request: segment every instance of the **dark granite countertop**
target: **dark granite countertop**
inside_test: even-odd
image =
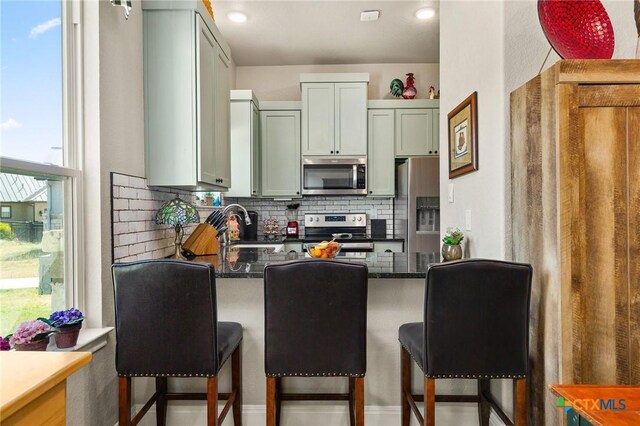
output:
[[[224,249],[220,255],[214,256],[198,256],[190,259],[194,261],[211,263],[216,268],[216,278],[262,278],[265,265],[269,263],[308,259],[307,255],[302,253],[275,253],[273,248],[241,248],[241,245],[235,245]],[[430,263],[436,263],[440,262],[439,254],[407,253],[365,253],[365,258],[354,258],[338,255],[336,259],[354,262],[363,262],[367,264],[369,269],[369,278],[425,278],[427,268]]]
[[[273,240],[267,240],[263,238],[258,238],[260,239],[252,241],[246,240],[241,240],[234,243],[235,244],[243,245],[244,244],[268,244],[291,243],[303,243],[306,241],[302,238],[297,238],[279,237]],[[374,242],[403,242],[406,241],[402,238],[388,238],[368,238]]]

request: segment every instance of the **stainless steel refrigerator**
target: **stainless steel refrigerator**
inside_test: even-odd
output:
[[[394,202],[394,234],[396,238],[403,238],[405,242],[405,251],[422,253],[433,255],[433,259],[440,259],[440,230],[439,157],[414,157],[397,166],[396,173],[397,192]]]

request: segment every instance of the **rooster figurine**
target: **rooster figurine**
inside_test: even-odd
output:
[[[404,87],[403,82],[399,79],[395,79],[391,81],[390,88],[390,93],[395,97],[401,97],[404,90]]]
[[[434,99],[436,98],[436,94],[434,86],[430,86],[428,94],[429,94],[429,99]]]

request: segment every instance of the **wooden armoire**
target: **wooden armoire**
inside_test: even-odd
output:
[[[640,384],[640,60],[572,60],[559,62],[531,80],[511,94],[511,223],[514,260],[531,263],[534,270],[531,304],[529,416],[535,425],[559,424],[560,414],[548,389],[550,383],[609,384]]]

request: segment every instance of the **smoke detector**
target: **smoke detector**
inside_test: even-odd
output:
[[[379,19],[380,11],[378,10],[373,10],[369,11],[365,11],[361,12],[360,20],[364,22],[369,21],[375,21]]]

